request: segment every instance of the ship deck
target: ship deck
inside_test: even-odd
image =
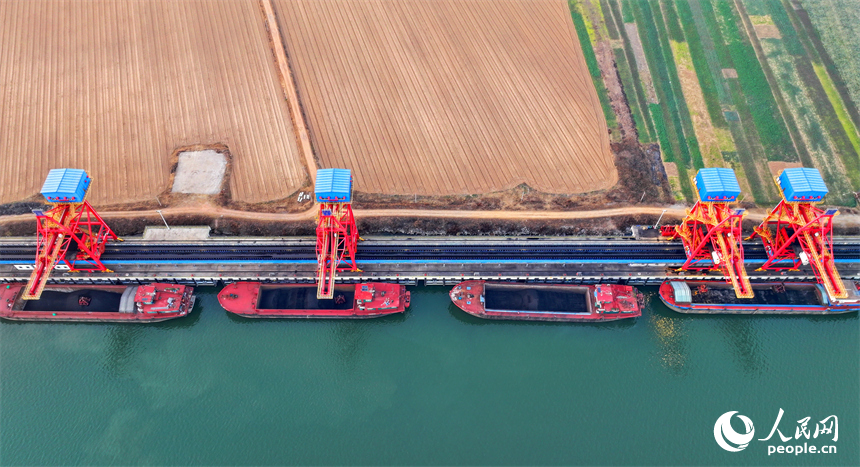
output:
[[[333,299],[317,299],[317,285],[295,284],[265,284],[241,281],[226,285],[218,294],[218,300],[222,307],[229,312],[252,318],[368,318],[403,312],[409,304],[409,294],[402,285],[382,283],[348,284],[335,285]],[[374,288],[377,294],[372,301],[360,295],[359,289]]]
[[[129,322],[152,323],[180,317],[191,313],[195,300],[194,295],[186,296],[186,308],[182,310],[140,313],[135,310],[134,302],[130,300],[124,305],[123,294],[132,299],[135,288],[123,285],[87,286],[64,286],[50,285],[43,291],[39,300],[24,300],[19,296],[25,284],[13,284],[0,288],[0,318],[18,321],[85,322]],[[81,305],[79,300],[82,296],[87,297],[88,305]],[[127,313],[119,310],[124,306],[128,307]],[[126,290],[133,295],[125,294]]]
[[[603,302],[595,303],[594,292],[599,286],[517,284],[511,283],[491,283],[481,280],[468,280],[460,283],[451,290],[449,296],[454,304],[463,311],[479,318],[509,320],[572,322],[605,322],[641,316],[641,311],[635,301],[636,293],[634,289],[628,298],[614,296],[612,286],[604,286],[606,289],[599,293]],[[623,298],[635,300],[632,304],[617,302]]]
[[[529,287],[491,284],[487,283],[484,287],[485,310],[491,311],[543,312],[548,313],[591,313],[588,299],[589,288],[585,287],[551,287],[542,286]]]
[[[806,286],[785,286],[785,291],[780,291],[771,286],[766,288],[753,286],[754,297],[750,298],[738,298],[732,286],[723,287],[708,285],[707,292],[702,293],[692,290],[692,304],[747,304],[770,305],[821,305],[821,296],[813,284]]]
[[[354,286],[346,287],[335,287],[333,299],[317,299],[317,286],[313,285],[304,287],[293,287],[262,286],[260,292],[257,308],[262,311],[267,310],[281,310],[285,309],[304,310],[352,310],[354,306],[355,291]]]
[[[754,297],[749,299],[738,299],[730,284],[699,281],[670,281],[666,281],[660,286],[659,296],[665,305],[679,313],[706,314],[752,314],[801,315],[836,314],[860,311],[860,295],[850,291],[849,297],[830,303],[815,282],[789,282],[753,283]],[[855,281],[845,281],[849,291],[858,290]],[[700,285],[705,289],[699,290]]]
[[[59,291],[47,290],[43,291],[39,300],[24,300],[23,311],[76,312],[115,312],[119,310],[122,293],[125,287],[121,290],[115,291],[109,291],[90,289],[79,289],[68,291]],[[89,305],[80,305],[79,300],[82,296],[89,299]]]

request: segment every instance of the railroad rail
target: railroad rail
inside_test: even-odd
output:
[[[453,284],[466,278],[511,281],[585,283],[608,282],[655,285],[668,277],[682,276],[691,279],[724,280],[720,275],[707,274],[675,273],[676,268],[685,260],[683,246],[675,242],[614,237],[586,238],[508,237],[372,237],[359,244],[358,259],[362,272],[343,272],[337,282],[385,281],[409,284],[444,285]],[[146,242],[132,237],[122,244],[108,245],[102,258],[112,268],[113,273],[74,273],[58,269],[52,277],[51,283],[145,283],[153,280],[204,285],[243,280],[314,283],[316,279],[315,237],[293,237],[289,238],[217,238],[196,242]],[[30,238],[0,239],[0,282],[24,281],[33,265],[35,244]],[[811,271],[755,272],[767,258],[761,243],[749,243],[746,261],[752,282],[790,278],[794,280],[816,280]],[[847,279],[860,280],[860,238],[846,237],[833,240],[841,274]]]
[[[687,259],[681,243],[630,240],[557,242],[542,240],[517,240],[479,244],[457,240],[371,240],[358,244],[357,262],[378,261],[488,261],[509,260],[538,262],[552,260],[600,260],[611,262],[634,260],[677,261]],[[270,241],[263,243],[233,243],[220,240],[181,244],[148,243],[131,241],[107,246],[101,258],[107,263],[148,261],[206,262],[217,261],[316,261],[314,240],[284,242]],[[35,254],[35,245],[25,243],[0,242],[0,262],[7,264],[30,263]],[[834,241],[834,255],[842,261],[860,261],[860,241]],[[748,262],[765,262],[767,256],[763,246],[756,242],[750,242],[743,245]]]

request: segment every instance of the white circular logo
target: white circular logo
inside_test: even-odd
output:
[[[735,431],[731,425],[731,418],[738,411],[731,411],[725,413],[718,418],[714,427],[714,436],[716,441],[720,447],[727,451],[733,452],[737,452],[741,451],[747,447],[749,443],[754,437],[755,432],[752,421],[748,417],[741,415],[736,415],[744,424],[746,432],[742,434]]]

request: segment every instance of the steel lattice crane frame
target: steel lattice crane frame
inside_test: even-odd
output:
[[[67,265],[72,272],[111,272],[100,260],[108,240],[120,240],[88,202],[78,203],[56,203],[53,208],[47,211],[34,211],[37,219],[37,249],[35,266],[22,296],[26,300],[39,299],[54,266],[61,260]],[[67,257],[67,252],[73,241],[79,250],[70,261]]]
[[[682,240],[687,258],[684,264],[678,271],[695,271],[720,270],[734,289],[738,298],[752,298],[753,292],[744,265],[744,254],[741,242],[741,225],[745,211],[741,209],[731,209],[727,203],[698,201],[679,225],[673,229],[664,227],[661,231],[663,235]]]
[[[832,237],[833,217],[840,213],[835,209],[820,210],[813,203],[801,202],[790,202],[783,199],[768,215],[747,240],[750,240],[758,236],[763,240],[768,259],[759,270],[798,270],[803,262],[803,256],[796,251],[795,245],[799,247],[811,266],[818,282],[824,287],[831,299],[847,298],[848,294],[844,284],[836,268],[833,255]]]
[[[317,236],[317,244],[316,248],[318,264],[317,299],[333,299],[336,272],[350,271],[355,272],[360,272],[355,260],[359,235],[350,203],[320,203],[316,232]],[[342,267],[343,262],[349,265],[346,267]]]

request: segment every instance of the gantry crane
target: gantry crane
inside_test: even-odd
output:
[[[732,285],[738,298],[752,298],[753,292],[744,265],[741,228],[744,210],[730,208],[729,204],[735,201],[740,193],[740,188],[733,170],[724,168],[705,168],[699,170],[693,181],[698,193],[699,199],[679,225],[662,229],[662,235],[682,239],[687,259],[684,264],[678,271],[720,270]]]
[[[351,171],[347,169],[319,169],[317,173],[315,185],[315,199],[319,204],[318,224],[316,229],[317,239],[316,253],[318,262],[317,299],[329,299],[333,297],[336,271],[360,271],[355,262],[357,245],[359,237],[351,205],[352,191],[352,180]],[[349,267],[340,267],[345,261]]]
[[[765,270],[799,270],[801,264],[810,265],[819,283],[823,286],[831,300],[845,298],[849,296],[836,268],[832,251],[832,227],[833,217],[838,214],[838,210],[834,209],[821,210],[814,205],[822,202],[828,191],[819,171],[811,168],[785,168],[775,180],[783,196],[782,200],[768,215],[747,240],[760,237],[764,244],[768,259],[760,269]]]
[[[52,270],[59,260],[63,260],[72,272],[85,271],[109,271],[100,259],[108,240],[118,240],[117,236],[106,224],[85,198],[92,180],[83,169],[51,169],[40,192],[52,207],[49,211],[33,210],[37,220],[37,248],[35,266],[22,296],[26,300],[39,299]],[[78,250],[72,259],[67,258],[67,252],[73,241]]]

